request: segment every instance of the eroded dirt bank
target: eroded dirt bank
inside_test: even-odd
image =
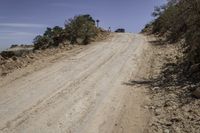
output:
[[[0,87],[0,132],[32,133],[30,132],[45,133],[65,132],[70,133],[109,133],[113,132],[126,133],[138,133],[145,132],[149,118],[148,110],[144,105],[149,102],[147,95],[147,87],[141,85],[131,86],[132,82],[137,81],[142,81],[150,78],[152,73],[152,68],[148,66],[153,64],[153,52],[149,52],[149,39],[142,35],[138,34],[133,34],[125,33],[123,34],[116,34],[111,38],[105,41],[99,42],[94,45],[86,46],[88,48],[75,50],[71,55],[67,55],[63,54],[63,57],[43,65],[44,67],[35,70],[27,68],[23,70],[11,73],[11,74],[1,80]]]

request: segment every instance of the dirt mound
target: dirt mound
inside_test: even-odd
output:
[[[31,64],[37,60],[39,60],[49,56],[52,56],[60,52],[63,52],[71,49],[75,46],[69,45],[68,46],[59,48],[55,48],[43,50],[39,50],[37,51],[31,52],[28,50],[24,52],[24,50],[18,50],[20,51],[14,50],[10,50],[7,52],[3,52],[4,57],[2,56],[0,56],[0,76],[5,76],[10,73],[17,69],[19,69],[27,66]],[[20,55],[17,54],[20,53]]]
[[[20,57],[26,55],[33,52],[33,48],[34,50],[33,46],[29,47],[25,47],[17,46],[18,47],[11,48],[7,50],[1,52],[1,56],[5,58],[10,58],[15,57],[13,56]]]
[[[99,29],[97,36],[93,39],[91,40],[94,41],[101,41],[106,39],[106,37],[107,39],[110,34],[110,32],[107,32],[107,31],[103,29]]]

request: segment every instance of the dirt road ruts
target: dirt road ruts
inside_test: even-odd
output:
[[[145,121],[147,113],[141,107],[145,99],[144,93],[142,89],[133,89],[133,87],[123,84],[133,78],[137,78],[138,73],[141,69],[142,65],[146,65],[144,61],[144,53],[147,48],[147,41],[144,35],[127,33],[117,33],[110,39],[91,46],[76,55],[60,59],[47,67],[29,74],[13,81],[8,84],[1,86],[0,91],[0,132],[29,133],[109,133],[113,132],[128,133],[132,133],[143,132],[145,125]]]

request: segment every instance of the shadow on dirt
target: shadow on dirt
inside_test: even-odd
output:
[[[149,41],[149,43],[155,46],[165,45],[166,44],[165,41],[160,40],[157,40],[153,41]]]
[[[138,85],[151,85],[157,81],[154,80],[130,80],[132,81],[125,82],[122,84],[131,86]]]

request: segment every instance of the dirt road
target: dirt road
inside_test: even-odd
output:
[[[60,59],[46,67],[42,69],[26,75],[15,80],[5,85],[0,84],[0,132],[29,133],[113,133],[140,133],[145,131],[145,127],[148,119],[148,114],[142,106],[146,100],[145,91],[143,87],[134,87],[126,85],[125,83],[132,79],[141,79],[142,77],[147,76],[148,70],[146,67],[149,58],[145,53],[148,48],[147,43],[147,39],[142,35],[125,33],[123,34],[115,34],[111,39],[91,45],[86,49],[73,56]]]

